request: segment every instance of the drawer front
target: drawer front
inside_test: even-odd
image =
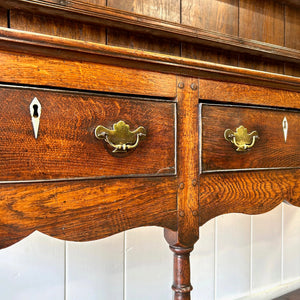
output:
[[[200,110],[201,114],[201,142],[202,146],[201,153],[201,168],[202,172],[211,172],[229,170],[256,169],[285,168],[300,168],[300,113],[293,111],[288,111],[271,109],[253,108],[233,106],[219,105],[201,104]],[[248,146],[243,147],[239,142],[241,141],[241,134],[247,134]],[[224,135],[226,129],[229,129],[225,135],[227,135],[227,141]],[[242,126],[238,131],[235,130]],[[258,138],[254,137],[258,134]]]
[[[0,93],[1,100],[0,127],[1,142],[0,147],[0,181],[36,180],[111,177],[131,175],[148,175],[175,174],[175,103],[160,101],[154,101],[121,97],[100,96],[93,94],[18,88],[1,88]],[[125,153],[112,153],[112,148],[103,140],[96,139],[94,131],[99,124],[111,130],[114,124],[121,120],[129,125],[132,132],[140,126],[146,129],[146,136],[141,140],[136,148]],[[32,119],[29,107],[35,97],[41,105],[40,119],[37,139],[34,135]]]

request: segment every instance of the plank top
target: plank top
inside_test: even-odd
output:
[[[133,69],[135,73],[140,69],[164,73],[172,74],[208,78],[216,80],[239,82],[292,90],[300,91],[300,79],[292,76],[271,73],[241,68],[229,66],[180,57],[118,47],[108,46],[94,43],[44,35],[16,30],[0,28],[0,44],[3,50],[16,51],[33,55],[45,56],[58,58],[66,60],[80,61],[100,63],[112,66],[116,65]],[[163,89],[159,88],[154,82],[153,87],[160,90],[163,95],[170,85],[163,84]],[[169,95],[175,96],[175,90],[173,89]],[[158,77],[162,76],[157,73]]]

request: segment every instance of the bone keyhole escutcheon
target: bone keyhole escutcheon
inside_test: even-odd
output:
[[[30,112],[33,129],[34,133],[34,136],[37,140],[39,127],[41,112],[41,105],[38,99],[35,97],[32,101],[30,105]]]

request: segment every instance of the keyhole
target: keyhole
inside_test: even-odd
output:
[[[33,116],[34,118],[38,118],[39,117],[38,110],[38,106],[39,105],[35,104],[33,106]]]

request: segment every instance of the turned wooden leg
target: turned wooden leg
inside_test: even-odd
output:
[[[173,268],[174,276],[174,281],[172,287],[174,291],[174,300],[190,300],[190,293],[193,288],[192,287],[190,281],[190,253],[193,249],[193,247],[189,248],[178,247],[174,246],[170,246],[170,248],[174,253],[174,264]]]

